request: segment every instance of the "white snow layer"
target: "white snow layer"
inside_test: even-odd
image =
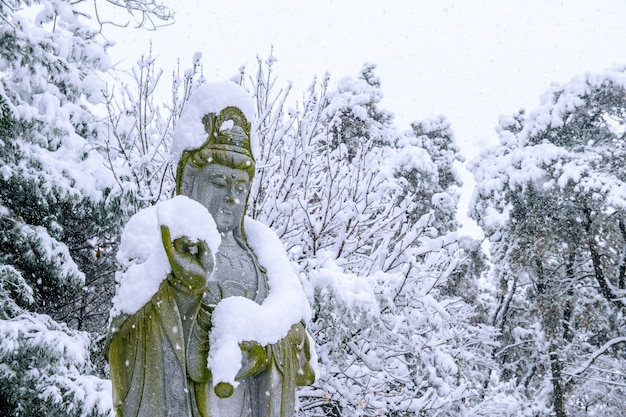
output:
[[[192,94],[185,106],[183,113],[178,121],[173,135],[172,148],[172,157],[174,161],[178,161],[185,150],[197,149],[207,140],[207,134],[202,123],[202,118],[209,113],[218,114],[221,110],[232,106],[240,109],[250,123],[254,117],[254,106],[251,97],[244,88],[230,81],[203,84]],[[256,145],[252,143],[252,150],[256,149]]]
[[[223,299],[214,310],[212,318],[213,328],[210,337],[210,347],[208,365],[212,372],[214,385],[224,381],[236,386],[235,378],[241,366],[242,356],[238,344],[244,341],[255,341],[264,346],[278,341],[286,336],[292,326],[302,320],[307,321],[311,314],[309,305],[297,276],[278,237],[266,226],[249,218],[245,218],[245,228],[248,242],[256,255],[260,264],[266,269],[269,285],[269,294],[261,305],[243,297],[231,297]],[[312,358],[311,363],[314,367],[316,361]]]
[[[172,270],[162,243],[160,226],[168,226],[173,240],[185,236],[194,241],[205,240],[213,255],[217,252],[221,239],[211,215],[203,205],[185,196],[176,197],[140,211],[131,218],[124,229],[117,258],[124,269],[116,274],[118,285],[116,295],[113,300],[112,317],[122,314],[134,314],[148,302],[158,290],[161,283]]]

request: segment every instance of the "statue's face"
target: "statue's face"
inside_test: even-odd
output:
[[[212,215],[216,223],[218,231],[222,233],[232,231],[240,225],[244,214],[246,201],[250,186],[249,174],[245,171],[214,164],[210,164],[203,167],[195,180],[191,198],[203,204]]]

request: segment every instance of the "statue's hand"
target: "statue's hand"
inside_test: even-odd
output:
[[[189,291],[194,292],[202,290],[206,287],[208,279],[214,268],[214,261],[208,245],[202,240],[195,242],[186,237],[181,237],[172,241],[170,231],[167,226],[161,226],[162,241],[173,273],[170,277],[171,283],[176,286],[185,288]]]
[[[237,381],[255,374],[265,369],[269,361],[269,359],[265,348],[257,342],[252,341],[240,342],[240,346],[243,358],[242,362],[242,366],[236,377]],[[224,382],[220,382],[214,387],[214,391],[217,396],[221,398],[228,398],[234,393],[234,387],[230,383]]]
[[[256,374],[266,368],[269,359],[265,348],[257,342],[253,341],[247,341],[240,343],[243,359],[241,368],[235,379],[242,379],[248,376]]]

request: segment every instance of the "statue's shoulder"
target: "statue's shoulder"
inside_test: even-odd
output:
[[[276,233],[266,225],[259,221],[246,216],[244,218],[244,229],[247,243],[255,254],[265,259],[269,255],[274,255],[271,257],[282,257],[287,258],[287,255],[283,245]],[[266,253],[266,256],[261,255]]]
[[[280,245],[282,248],[282,243],[276,233],[269,227],[263,223],[248,216],[244,216],[244,227],[246,239],[251,246],[262,244],[265,242],[269,242],[271,244]]]
[[[256,235],[260,234],[266,236],[272,235],[276,239],[278,239],[277,235],[267,226],[261,222],[252,218],[248,216],[244,216],[244,226],[248,241],[252,236],[253,240]]]

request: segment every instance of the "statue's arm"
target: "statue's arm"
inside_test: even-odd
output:
[[[310,362],[311,358],[311,351],[310,338],[303,321],[293,325],[284,341],[284,348],[291,350],[292,363],[290,365],[295,369],[295,386],[302,386],[311,385],[315,379],[315,372],[311,366]]]
[[[205,382],[209,380],[210,374],[207,368],[208,340],[208,334],[211,323],[211,314],[210,309],[202,304],[202,297],[207,287],[208,279],[214,269],[214,260],[205,241],[194,242],[185,237],[172,240],[169,228],[161,225],[162,242],[172,270],[168,277],[168,282],[173,291],[180,315],[183,328],[188,376],[196,382]]]
[[[211,326],[211,321],[212,307],[204,303],[201,303],[197,313],[195,321],[192,325],[187,352],[187,362],[189,377],[196,382],[205,383],[210,380],[211,374],[208,368],[208,364],[209,340],[208,336]]]
[[[310,364],[311,352],[310,340],[303,321],[292,326],[286,337],[279,342],[275,344],[265,347],[256,342],[252,341],[244,342],[240,344],[243,357],[242,366],[237,376],[237,379],[242,379],[248,376],[258,374],[264,372],[271,366],[271,362],[280,369],[281,373],[288,372],[294,373],[295,385],[299,386],[310,385],[314,382],[315,377],[315,373]],[[283,368],[287,365],[287,369]]]

